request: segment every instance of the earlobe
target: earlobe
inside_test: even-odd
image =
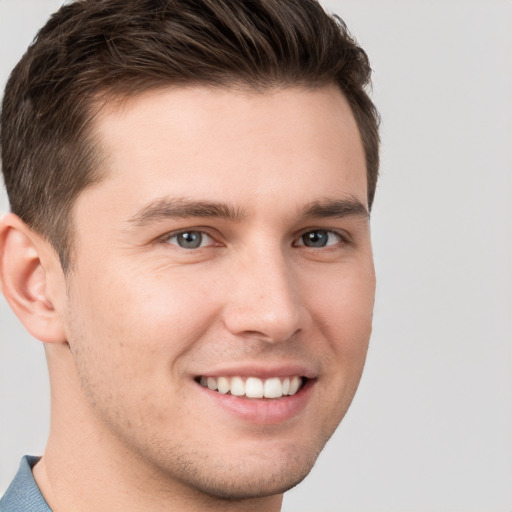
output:
[[[40,340],[47,343],[62,343],[66,341],[62,320],[56,307],[56,297],[50,296],[49,289],[55,290],[55,286],[49,287],[49,279],[59,279],[55,274],[56,266],[60,271],[60,265],[51,259],[58,259],[48,246],[48,242],[45,241],[14,214],[9,213],[0,220],[0,280],[3,293],[9,305],[31,335]]]

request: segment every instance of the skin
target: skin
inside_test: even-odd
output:
[[[102,112],[94,125],[108,160],[105,180],[81,193],[72,212],[75,235],[72,271],[65,277],[50,245],[10,213],[1,223],[3,292],[28,330],[46,344],[52,392],[51,435],[44,455],[33,473],[53,511],[111,511],[280,510],[283,492],[303,479],[346,412],[356,390],[364,364],[371,328],[375,284],[366,199],[367,188],[364,154],[356,123],[344,96],[334,85],[318,89],[286,88],[262,92],[194,87],[151,91]],[[282,419],[248,418],[222,405],[194,380],[199,376],[267,372],[286,373],[291,367],[308,373],[310,383],[299,408]],[[233,215],[176,213],[176,205],[190,211],[187,201],[221,204]],[[179,247],[179,230],[203,232],[202,246],[192,249]],[[326,247],[307,247],[303,235],[313,232],[328,238]],[[337,213],[319,208],[304,215],[311,205],[336,205]]]

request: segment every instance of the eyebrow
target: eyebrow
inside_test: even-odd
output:
[[[369,218],[369,212],[362,202],[352,196],[345,199],[335,199],[337,200],[327,199],[313,202],[307,205],[299,211],[299,216],[305,218],[343,218],[351,216]]]
[[[192,217],[215,218],[220,218],[236,222],[242,221],[247,215],[246,211],[240,206],[233,206],[218,202],[189,200],[185,198],[173,198],[165,197],[151,202],[142,208],[128,220],[129,223],[142,227],[152,223],[171,218],[188,218]],[[298,211],[298,218],[341,218],[353,216],[369,218],[369,213],[366,207],[357,199],[350,197],[345,199],[326,199],[309,203]]]
[[[241,207],[233,207],[224,203],[205,201],[197,201],[184,198],[171,198],[165,197],[154,201],[144,207],[127,221],[140,227],[156,222],[170,218],[206,217],[211,218],[216,217],[238,222],[242,220],[247,215]]]

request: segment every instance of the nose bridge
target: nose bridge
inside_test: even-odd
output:
[[[230,302],[227,306],[225,319],[228,329],[235,334],[255,336],[270,342],[277,342],[286,340],[303,327],[305,312],[301,300],[298,284],[294,279],[292,265],[284,251],[278,246],[267,244],[254,250],[248,250],[238,262],[235,275],[231,285],[233,290]]]

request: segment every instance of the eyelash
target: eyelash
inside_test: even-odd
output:
[[[345,245],[349,242],[347,237],[336,231],[327,229],[313,229],[305,232],[300,236],[294,244],[294,246],[305,247],[312,249],[327,249],[332,248],[340,244]],[[325,240],[325,245],[307,245],[306,241],[309,234],[309,241],[314,243],[318,240],[321,244]],[[329,239],[334,236],[338,239],[333,243],[329,243]],[[321,238],[325,235],[327,235],[327,240]],[[320,238],[317,236],[321,234]]]
[[[197,247],[182,247],[177,243],[171,245],[175,245],[184,249],[195,250],[203,247],[202,244],[204,236],[208,238],[212,241],[214,241],[214,238],[206,232],[202,230],[198,229],[191,229],[189,230],[184,230],[177,232],[168,234],[163,237],[162,241],[166,243],[171,243],[170,240],[176,239],[181,235],[185,235],[200,234],[200,245]]]
[[[340,244],[343,246],[349,245],[351,242],[347,236],[337,231],[329,229],[316,228],[305,231],[296,238],[293,244],[294,247],[305,247],[311,249],[329,249]],[[186,250],[194,250],[204,248],[203,241],[204,237],[206,237],[215,243],[215,238],[205,231],[200,229],[191,229],[189,230],[184,230],[168,234],[161,238],[162,242],[176,246]],[[172,238],[176,240],[181,235],[185,235],[189,234],[200,235],[198,247],[184,247],[177,242],[173,244],[171,242]],[[315,234],[313,233],[320,234],[318,233],[327,234],[327,240],[325,245],[314,246],[306,245],[304,236]],[[337,237],[337,242],[329,244],[329,239],[333,236]],[[211,242],[207,245],[222,245],[218,243],[211,244]]]

